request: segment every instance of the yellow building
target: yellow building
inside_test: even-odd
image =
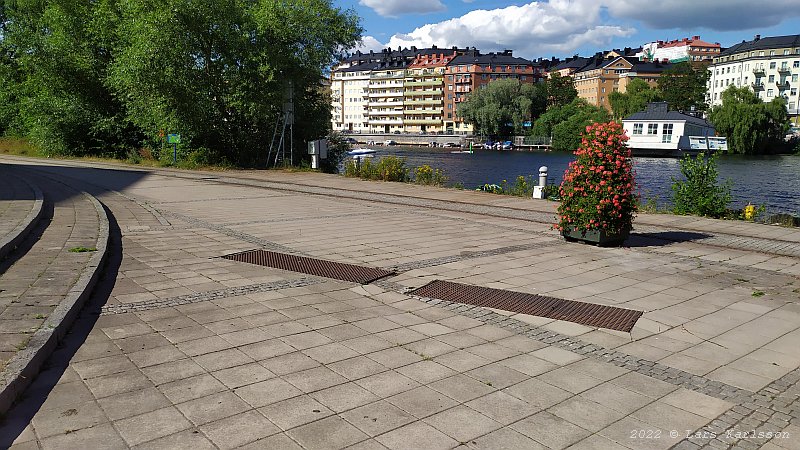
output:
[[[646,81],[650,85],[655,87],[662,72],[672,66],[667,62],[649,62],[641,61],[637,58],[620,56],[613,52],[604,56],[591,59],[588,64],[574,72],[573,77],[578,96],[593,105],[604,107],[610,111],[611,107],[607,97],[613,92],[626,92],[627,86],[630,81],[636,78]]]

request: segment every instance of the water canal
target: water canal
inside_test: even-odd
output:
[[[518,176],[538,175],[538,168],[543,165],[548,167],[551,181],[560,182],[569,162],[575,158],[571,153],[551,152],[477,151],[472,154],[451,153],[451,149],[398,147],[379,148],[377,156],[392,155],[407,158],[407,166],[414,167],[426,164],[444,171],[451,184],[460,182],[467,188],[473,189],[477,186],[487,183],[500,183],[503,179],[511,183]],[[741,208],[749,202],[758,205],[765,205],[770,213],[785,212],[796,214],[800,212],[800,156],[760,156],[724,155],[719,158],[718,168],[721,180],[732,179],[733,207]],[[678,160],[671,158],[652,158],[636,157],[634,161],[638,186],[644,198],[656,198],[659,205],[668,203],[672,195],[671,187],[672,179],[681,177]]]

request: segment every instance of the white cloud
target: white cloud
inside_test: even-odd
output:
[[[664,1],[642,0],[605,0],[609,13],[614,17],[640,20],[649,27],[660,29],[679,28],[686,29],[707,28],[720,31],[751,29],[773,26],[792,16],[800,16],[800,0],[773,0],[763,1],[741,0],[674,0]]]
[[[463,46],[474,46],[483,51],[514,49],[516,55],[531,57],[552,53],[565,54],[587,44],[599,47],[609,43],[612,38],[629,36],[634,33],[633,29],[600,24],[600,4],[592,0],[552,0],[548,2],[536,1],[520,6],[512,6],[491,10],[474,10],[462,16],[437,23],[424,25],[406,34],[397,34],[391,37],[386,46],[393,48],[414,46],[425,47],[436,45],[442,47]]]
[[[381,51],[383,49],[387,47],[372,36],[363,36],[361,41],[357,47],[352,52],[359,51],[363,53],[367,53],[371,50],[377,52]]]
[[[439,0],[360,0],[359,4],[366,6],[372,9],[378,14],[385,17],[395,17],[405,14],[421,14],[442,11],[446,9],[445,5]]]

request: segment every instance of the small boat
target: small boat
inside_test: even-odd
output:
[[[462,150],[460,151],[452,151],[449,153],[454,154],[470,154],[475,153],[471,150]]]
[[[373,149],[365,148],[356,148],[346,153],[350,156],[373,156],[377,151]]]

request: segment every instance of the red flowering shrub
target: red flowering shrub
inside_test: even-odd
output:
[[[622,125],[615,122],[596,123],[586,127],[586,131],[581,135],[581,145],[574,153],[578,158],[569,164],[559,189],[561,202],[558,208],[559,221],[554,227],[560,231],[571,230],[581,231],[604,230],[610,234],[629,229],[637,209],[634,192],[634,181],[629,150],[625,143],[628,138],[624,133]]]

